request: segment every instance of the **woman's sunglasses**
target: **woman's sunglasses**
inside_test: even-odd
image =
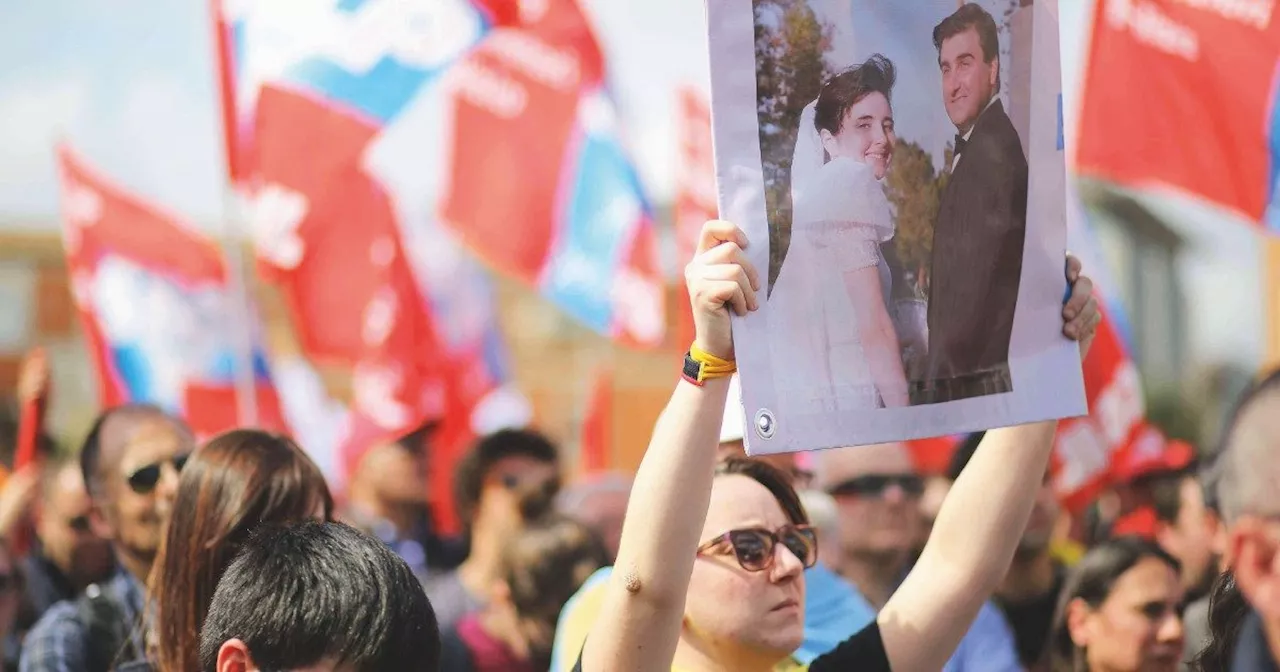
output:
[[[714,549],[731,550],[738,563],[744,570],[754,572],[766,570],[772,566],[776,557],[775,548],[780,543],[801,561],[805,569],[812,568],[816,564],[818,556],[816,531],[809,526],[786,525],[775,531],[758,528],[731,530],[697,548],[697,555],[701,556]]]
[[[924,482],[922,478],[913,474],[872,474],[852,478],[828,488],[828,494],[836,497],[847,496],[880,497],[892,486],[898,486],[907,496],[920,496],[924,490]]]
[[[160,479],[163,465],[166,461],[160,461],[142,467],[136,470],[128,476],[127,480],[130,487],[136,494],[145,495],[151,493],[157,485]],[[181,472],[190,455],[184,454],[171,459],[175,471]]]

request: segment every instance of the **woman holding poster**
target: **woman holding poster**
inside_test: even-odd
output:
[[[887,175],[896,140],[890,97],[896,76],[893,62],[878,54],[833,76],[822,86],[820,95],[802,113],[792,166],[793,222],[790,247],[769,299],[778,305],[781,324],[770,331],[771,356],[792,366],[788,379],[777,382],[785,414],[811,415],[838,410],[907,406],[910,400],[896,330],[888,310],[892,274],[879,246],[894,236],[893,212],[881,181]],[[833,288],[829,275],[838,270],[841,280]]]
[[[717,440],[736,360],[728,306],[740,317],[759,309],[760,277],[745,255],[746,236],[734,225],[716,220],[703,227],[696,258],[685,271],[695,313],[696,341],[686,359],[685,374],[658,423],[635,480],[615,568],[605,592],[601,616],[588,636],[575,670],[582,672],[617,670],[704,672],[715,670],[765,672],[789,665],[789,657],[803,639],[804,569],[817,563],[817,538],[797,495],[785,476],[758,460],[730,459],[717,467]],[[1048,466],[1056,424],[1055,420],[990,431],[948,495],[918,562],[872,624],[809,664],[810,672],[857,669],[866,672],[910,672],[941,669],[1008,568],[1041,485],[1040,475]],[[1062,334],[1080,341],[1080,357],[1086,353],[1100,317],[1089,280],[1080,276],[1080,265],[1073,257],[1066,270],[1072,293],[1062,311]]]

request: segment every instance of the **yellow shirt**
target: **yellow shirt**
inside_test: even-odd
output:
[[[553,672],[571,672],[591,627],[597,620],[602,608],[607,581],[601,581],[583,588],[566,607],[560,618],[555,637],[555,648],[562,653]],[[794,660],[789,660],[778,664],[775,668],[775,672],[805,672],[809,667]],[[684,672],[678,668],[673,667],[671,672]],[[574,655],[562,655],[572,651]]]

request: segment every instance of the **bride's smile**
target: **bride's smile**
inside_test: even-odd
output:
[[[882,179],[888,171],[896,139],[891,106],[886,96],[877,90],[866,94],[849,107],[836,133],[823,132],[823,145],[831,159],[846,157],[871,166],[877,179]]]

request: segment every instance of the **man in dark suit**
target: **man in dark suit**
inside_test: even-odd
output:
[[[1013,391],[1008,355],[1021,271],[1025,233],[1028,180],[1028,166],[1018,135],[998,98],[1000,70],[998,30],[994,19],[981,6],[972,3],[964,5],[934,28],[933,40],[938,52],[946,111],[957,130],[951,175],[942,197],[933,237],[928,313],[929,345],[926,379],[912,383],[912,404],[936,403]]]

